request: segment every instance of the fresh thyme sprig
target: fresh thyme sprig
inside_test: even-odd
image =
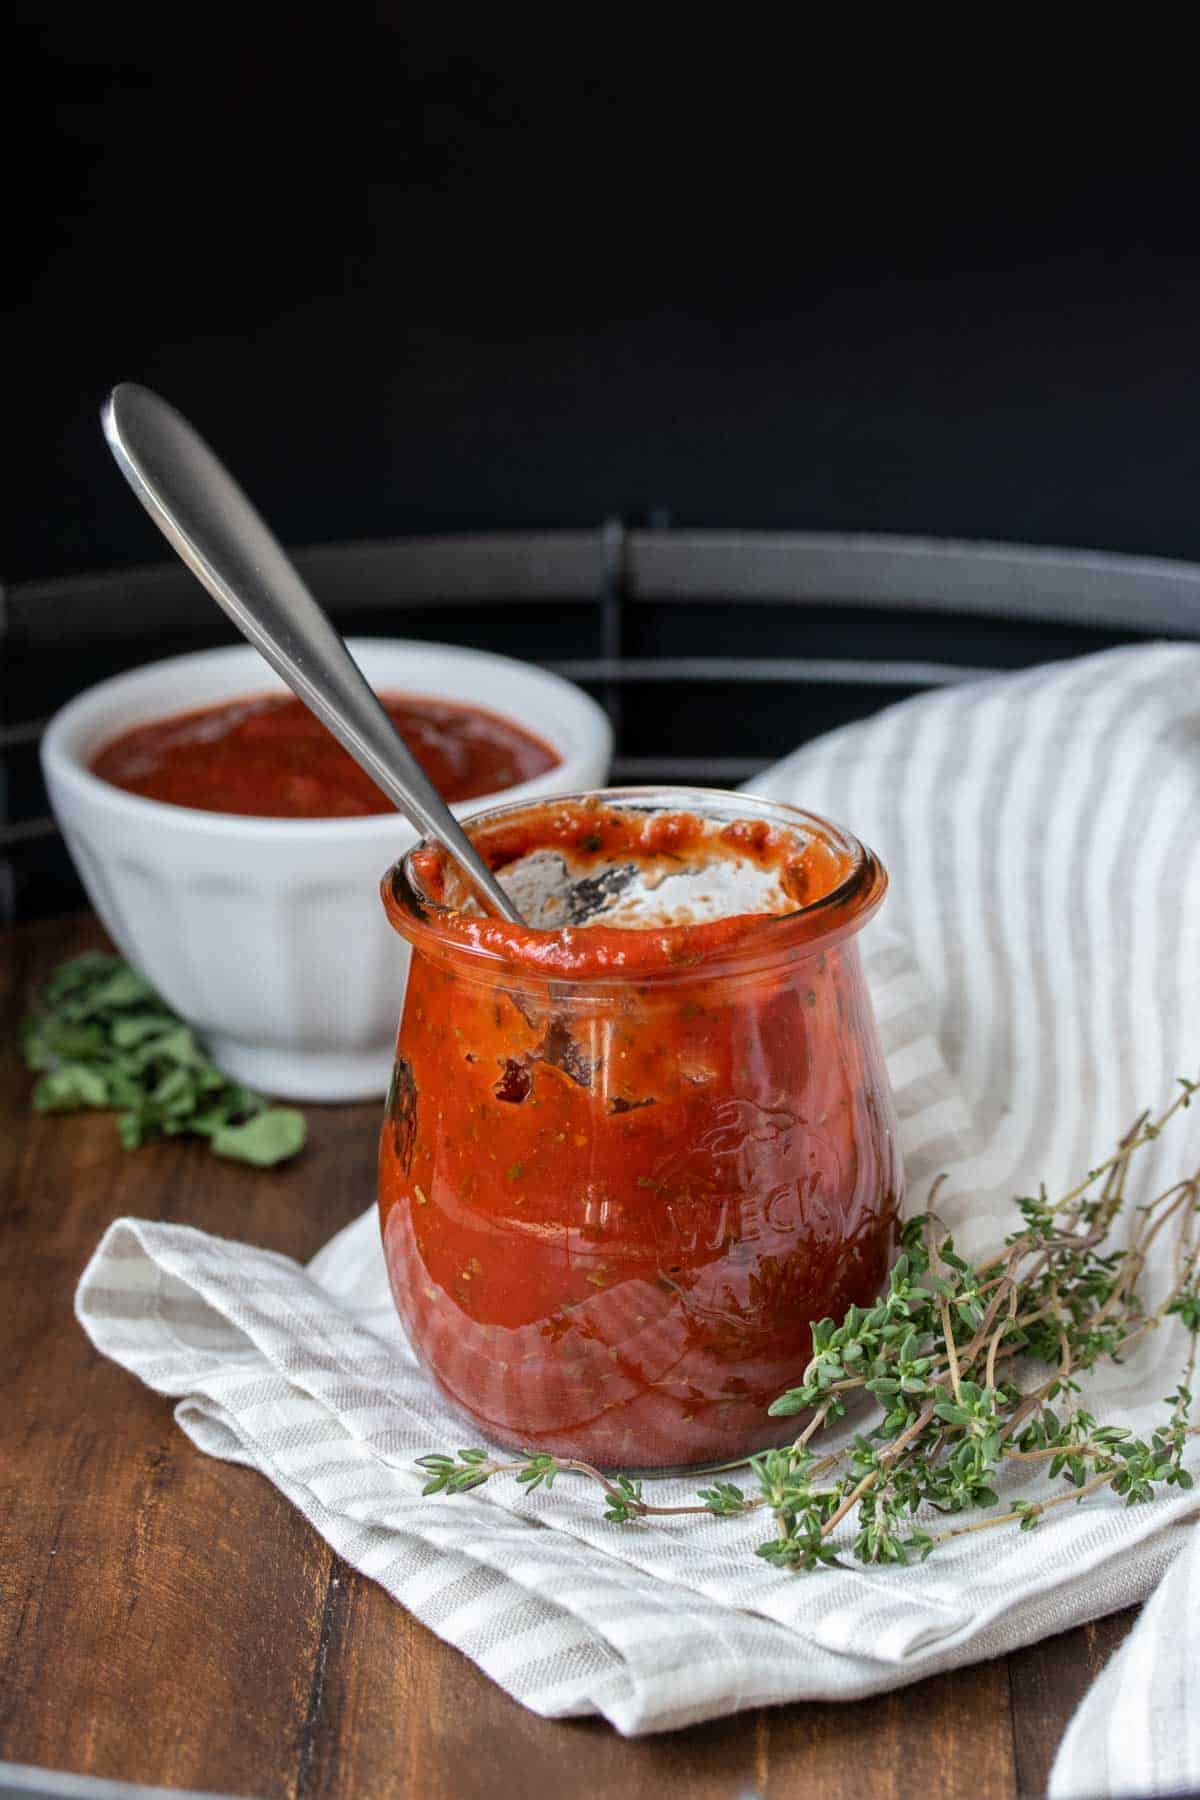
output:
[[[1016,1200],[1022,1222],[999,1253],[972,1268],[932,1210],[904,1224],[899,1254],[879,1301],[812,1326],[812,1356],[801,1383],[775,1399],[772,1416],[808,1415],[793,1443],[746,1459],[754,1489],[723,1480],[699,1491],[697,1504],[661,1507],[645,1499],[642,1481],[541,1452],[501,1462],[480,1448],[419,1458],[428,1493],[461,1494],[507,1472],[530,1492],[564,1472],[582,1475],[601,1487],[609,1520],[620,1522],[691,1512],[730,1518],[761,1510],[771,1515],[775,1530],[756,1552],[778,1567],[812,1570],[839,1561],[833,1533],[853,1515],[852,1555],[866,1564],[924,1559],[942,1541],[1008,1523],[1030,1531],[1052,1509],[1109,1487],[1129,1504],[1143,1503],[1164,1488],[1191,1489],[1183,1451],[1195,1433],[1193,1386],[1200,1333],[1200,1170],[1134,1210],[1128,1243],[1116,1247],[1112,1230],[1125,1210],[1130,1160],[1189,1105],[1200,1083],[1180,1079],[1180,1093],[1156,1120],[1143,1114],[1110,1156],[1055,1202],[1045,1192]],[[1101,1425],[1078,1400],[1081,1379],[1103,1362],[1121,1362],[1146,1335],[1173,1320],[1188,1340],[1178,1387],[1165,1400],[1165,1421],[1145,1439],[1120,1425]],[[844,1416],[850,1399],[869,1395],[882,1417],[821,1458],[810,1447],[817,1434]],[[994,1483],[1005,1463],[1066,1483],[1066,1491],[1000,1502]],[[1152,1248],[1166,1234],[1173,1239],[1171,1282],[1165,1298],[1147,1311],[1138,1288]],[[934,1530],[913,1520],[922,1508],[938,1516],[989,1508],[978,1520]]]

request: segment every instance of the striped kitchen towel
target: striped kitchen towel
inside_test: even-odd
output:
[[[1200,1529],[1192,1528],[1168,1578],[1158,1583],[1127,1640],[1100,1675],[1076,1712],[1057,1754],[1048,1789],[1050,1800],[1096,1800],[1097,1795],[1122,1800],[1127,1796],[1195,1794],[1200,1775]],[[1147,1785],[1147,1771],[1152,1773],[1154,1787]]]
[[[418,1372],[390,1306],[374,1215],[369,1209],[307,1266],[178,1226],[122,1219],[109,1230],[79,1285],[77,1315],[98,1347],[177,1403],[179,1424],[207,1452],[256,1467],[293,1500],[343,1558],[372,1577],[521,1701],[547,1717],[601,1713],[624,1733],[649,1733],[771,1702],[864,1696],[999,1653],[1144,1598],[1186,1542],[1194,1494],[1129,1509],[1107,1494],[1048,1515],[1036,1533],[989,1532],[953,1540],[922,1566],[787,1575],[755,1557],[755,1519],[663,1518],[626,1527],[605,1522],[590,1489],[560,1484],[549,1494],[496,1483],[454,1499],[423,1498],[413,1457],[461,1443],[464,1430]],[[919,1209],[938,1170],[949,1172],[937,1205],[972,1258],[994,1248],[1012,1226],[1011,1197],[1045,1179],[1053,1192],[1099,1158],[1144,1106],[1160,1103],[1200,1056],[1200,649],[1164,646],[1118,652],[924,696],[806,746],[753,786],[844,821],[884,856],[894,883],[883,920],[863,936],[866,966],[898,1102],[912,1206]],[[1178,1378],[1171,1333],[1151,1333],[1129,1364],[1092,1379],[1093,1408],[1143,1431]],[[1135,1166],[1147,1197],[1200,1162],[1200,1109],[1194,1109]],[[1128,1787],[1158,1793],[1154,1760],[1129,1772]],[[655,1494],[664,1503],[689,1499],[694,1483],[671,1481]]]

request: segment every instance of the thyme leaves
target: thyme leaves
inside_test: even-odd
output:
[[[699,1491],[695,1504],[661,1507],[645,1497],[643,1481],[541,1451],[503,1462],[478,1449],[418,1459],[429,1478],[424,1493],[460,1494],[507,1473],[530,1493],[566,1472],[584,1477],[602,1489],[606,1519],[623,1524],[674,1513],[769,1517],[774,1528],[755,1552],[776,1567],[809,1571],[839,1563],[845,1553],[868,1565],[923,1560],[951,1538],[1004,1525],[1032,1531],[1052,1509],[1109,1489],[1131,1506],[1194,1485],[1184,1451],[1196,1433],[1194,1383],[1200,1336],[1200,1170],[1135,1208],[1126,1197],[1131,1161],[1200,1093],[1200,1082],[1181,1079],[1179,1094],[1157,1119],[1143,1114],[1109,1157],[1056,1201],[1043,1190],[1015,1201],[1019,1222],[999,1253],[972,1267],[932,1211],[907,1221],[885,1290],[872,1307],[851,1306],[841,1320],[823,1319],[812,1327],[812,1356],[800,1383],[774,1400],[770,1415],[806,1417],[796,1439],[726,1468],[745,1471],[746,1484],[725,1479]],[[1150,1332],[1172,1328],[1186,1338],[1180,1377],[1159,1424],[1143,1438],[1119,1423],[1100,1423],[1082,1400],[1083,1380],[1100,1365],[1123,1361]],[[1169,1246],[1168,1292],[1152,1307],[1142,1298],[1141,1281],[1154,1246]],[[875,1411],[849,1439],[818,1455],[820,1434],[866,1401]],[[997,1490],[1002,1470],[1038,1484],[1005,1501]],[[965,1523],[940,1525],[941,1518],[971,1512],[981,1515]],[[1130,1219],[1128,1238],[1119,1243],[1115,1227]]]

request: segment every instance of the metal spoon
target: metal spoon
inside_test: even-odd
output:
[[[261,517],[205,442],[176,410],[141,385],[125,383],[116,386],[101,411],[104,433],[120,469],[149,514],[182,559],[247,638],[422,835],[435,837],[462,869],[489,911],[519,925],[524,921],[399,735],[330,621]]]

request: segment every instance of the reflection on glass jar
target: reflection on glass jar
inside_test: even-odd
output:
[[[607,1468],[688,1468],[733,1458],[793,1436],[795,1421],[768,1418],[769,1401],[800,1378],[811,1351],[810,1323],[875,1298],[891,1260],[903,1184],[892,1105],[854,935],[880,902],[887,882],[876,859],[845,833],[807,814],[729,794],[635,790],[499,810],[471,823],[472,836],[518,897],[531,930],[482,919],[467,906],[439,852],[416,850],[384,880],[388,912],[414,950],[381,1144],[380,1201],[385,1254],[397,1307],[420,1359],[444,1393],[494,1442],[580,1457]]]

